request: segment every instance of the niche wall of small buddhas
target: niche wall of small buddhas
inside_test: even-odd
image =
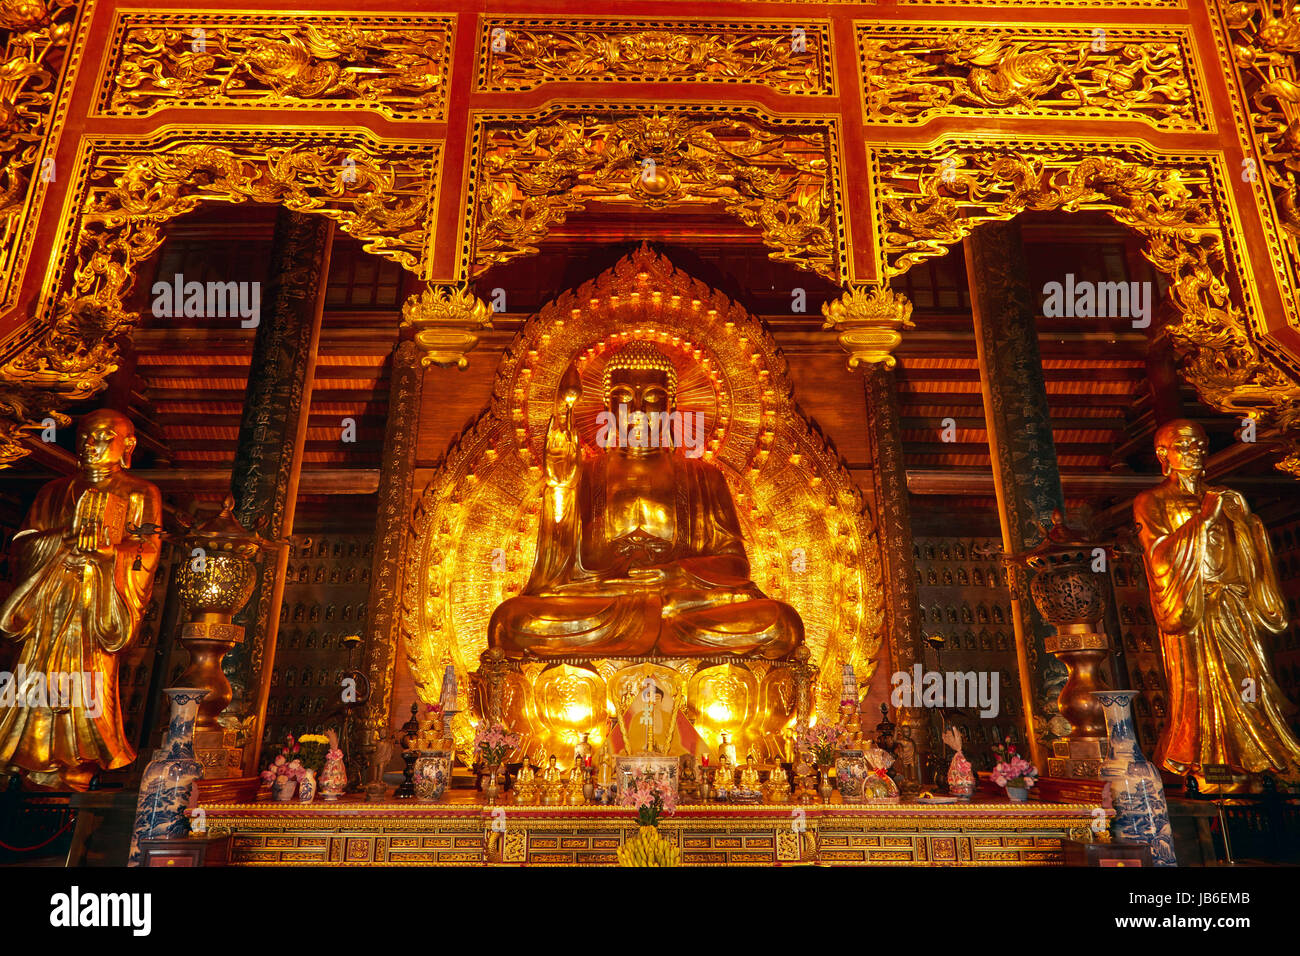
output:
[[[423,701],[437,701],[446,663],[453,665],[461,686],[474,688],[454,726],[458,749],[468,757],[473,722],[484,710],[483,688],[475,680],[492,610],[523,587],[533,566],[543,491],[542,446],[561,375],[576,360],[584,393],[575,409],[581,441],[594,450],[604,364],[612,353],[631,339],[650,340],[671,359],[677,372],[679,410],[703,417],[703,454],[722,470],[735,500],[753,579],[766,595],[789,603],[801,614],[818,678],[813,706],[824,720],[838,708],[843,664],[851,664],[864,682],[888,658],[880,578],[881,556],[871,512],[833,447],[797,405],[784,357],[760,320],[644,245],[607,271],[549,304],[528,320],[499,361],[490,405],[454,440],[418,502],[405,584],[401,647]],[[783,751],[782,733],[795,719],[795,687],[788,669],[761,660],[736,666],[687,658],[644,664],[597,659],[588,667],[526,663],[507,677],[503,709],[507,722],[525,735],[523,749],[567,752],[582,732],[599,738],[626,707],[624,680],[631,671],[648,667],[672,692],[702,747],[713,753],[725,729],[740,754],[750,747],[767,759]]]

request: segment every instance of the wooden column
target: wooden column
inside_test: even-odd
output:
[[[911,519],[894,369],[883,363],[863,365],[868,417],[868,449],[871,456],[876,508],[876,527],[880,537],[883,560],[882,573],[886,599],[886,623],[894,671],[909,671],[916,661],[924,662],[923,636],[919,624]],[[924,756],[929,747],[929,720],[923,708],[899,708],[896,717],[898,738],[905,736],[913,743],[916,755],[908,772],[910,781],[923,784]]]
[[[1146,362],[1146,369],[1156,429],[1170,421],[1185,417],[1185,412],[1174,347],[1164,329],[1172,317],[1173,309],[1167,297],[1160,304],[1157,310],[1157,327],[1149,341]]]
[[[257,771],[288,558],[287,538],[292,532],[306,434],[334,225],[323,217],[280,210],[275,227],[269,287],[262,299],[260,323],[256,334],[231,483],[236,503],[235,514],[241,524],[278,544],[261,563],[255,592],[235,621],[245,627],[245,641],[226,657],[224,668],[229,677],[242,683],[257,721],[243,758],[245,776]]]
[[[415,342],[405,341],[397,345],[391,357],[390,385],[383,457],[381,464],[367,623],[364,639],[362,668],[370,683],[370,695],[365,704],[364,721],[354,722],[352,753],[359,753],[387,732],[399,635],[399,616],[412,506],[418,414],[424,371]]]
[[[1024,249],[1016,223],[988,223],[977,228],[964,242],[984,407],[1005,554],[1022,552],[1038,544],[1055,508],[1064,513],[1064,501],[1038,344],[1034,296],[1029,286]],[[1013,569],[1012,606],[1019,675],[1028,741],[1034,763],[1043,770],[1047,763],[1038,734],[1046,732],[1046,722],[1058,713],[1056,699],[1066,679],[1066,668],[1046,650],[1045,641],[1054,634],[1030,600],[1023,576]]]

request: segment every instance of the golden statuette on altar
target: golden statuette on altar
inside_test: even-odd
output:
[[[564,782],[557,764],[557,757],[552,753],[548,758],[546,767],[541,771],[541,804],[550,806],[559,805],[563,802],[564,792]]]
[[[19,580],[13,592],[0,608],[0,631],[21,645],[15,685],[24,698],[0,709],[0,769],[23,773],[36,785],[86,790],[95,772],[126,767],[136,756],[124,733],[118,693],[118,656],[135,638],[148,600],[160,550],[161,498],[157,487],[128,473],[136,439],[132,423],[119,412],[105,409],[84,416],[77,434],[78,475],[51,481],[40,490],[16,539]]]
[[[1238,492],[1204,482],[1207,441],[1204,430],[1194,422],[1177,419],[1162,426],[1155,436],[1156,453],[1166,477],[1163,483],[1136,496],[1134,515],[1143,549],[1151,603],[1160,632],[1170,698],[1169,718],[1156,752],[1156,763],[1177,774],[1200,774],[1207,765],[1222,764],[1240,772],[1272,771],[1294,779],[1300,765],[1300,744],[1287,726],[1286,715],[1292,708],[1273,677],[1264,635],[1284,632],[1288,618],[1287,602],[1281,593],[1267,531]]]
[[[520,804],[530,804],[537,801],[537,786],[535,782],[536,773],[533,767],[529,756],[525,754],[520,770],[516,776],[513,788],[515,803]]]

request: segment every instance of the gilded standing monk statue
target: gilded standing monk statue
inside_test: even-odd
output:
[[[1135,498],[1134,512],[1144,553],[1152,607],[1160,629],[1171,702],[1168,722],[1157,750],[1157,761],[1173,773],[1199,773],[1208,764],[1226,764],[1240,772],[1272,771],[1292,777],[1300,765],[1300,744],[1289,730],[1284,714],[1292,710],[1271,674],[1263,635],[1285,630],[1288,610],[1278,584],[1270,543],[1263,525],[1236,491],[1206,484],[1203,479],[1207,440],[1199,424],[1179,419],[1159,428],[1154,445],[1167,480]]]
[[[612,355],[604,371],[604,403],[610,420],[632,425],[609,430],[603,449],[583,454],[573,414],[582,389],[576,367],[570,367],[560,383],[546,439],[544,500],[534,568],[522,593],[500,604],[489,623],[489,643],[510,658],[697,656],[725,654],[774,659],[786,656],[804,639],[801,619],[791,606],[766,597],[752,581],[735,507],[724,476],[714,464],[685,454],[672,437],[683,433],[682,416],[676,413],[676,371],[670,359],[648,341],[633,341]]]
[[[140,623],[158,561],[161,500],[157,487],[127,472],[136,440],[132,424],[116,411],[99,410],[82,418],[76,442],[81,474],[50,482],[41,489],[15,542],[20,578],[16,589],[0,609],[0,630],[21,645],[13,703],[0,709],[0,769],[26,773],[33,783],[84,790],[99,769],[118,769],[132,763],[136,754],[125,738],[118,696],[118,654],[132,642]]]

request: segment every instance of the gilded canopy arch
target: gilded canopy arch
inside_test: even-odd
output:
[[[438,142],[381,141],[360,130],[269,132],[228,127],[169,129],[146,139],[84,137],[78,153],[74,186],[67,192],[65,224],[43,288],[41,313],[4,359],[0,374],[7,386],[0,400],[0,465],[24,456],[20,434],[44,413],[60,418],[62,409],[99,391],[116,366],[120,337],[131,332],[140,317],[123,307],[143,263],[161,247],[164,223],[209,202],[253,202],[281,204],[292,211],[323,214],[364,242],[367,250],[388,257],[415,273],[426,276],[432,240],[433,207],[443,146]]]
[[[1177,316],[1167,330],[1183,355],[1183,372],[1207,404],[1234,415],[1251,415],[1279,429],[1290,443],[1279,469],[1300,476],[1300,373],[1293,358],[1268,348],[1262,339],[1254,275],[1244,264],[1244,247],[1225,184],[1227,171],[1221,154],[1163,154],[1138,143],[1100,147],[1094,143],[952,138],[926,148],[876,148],[869,152],[880,211],[877,227],[881,277],[897,276],[919,261],[943,254],[983,222],[1010,219],[1028,210],[1102,211],[1146,238],[1145,257],[1170,280],[1169,295]]]
[[[870,676],[880,658],[884,633],[879,544],[868,507],[833,448],[795,403],[785,359],[763,324],[738,304],[673,267],[667,259],[644,246],[601,275],[552,302],[527,322],[501,360],[490,405],[451,446],[417,506],[414,545],[405,583],[404,650],[423,698],[436,699],[446,661],[467,679],[487,645],[487,622],[495,607],[524,586],[533,563],[542,490],[541,447],[560,376],[575,358],[585,383],[578,413],[584,441],[595,435],[602,368],[611,350],[633,337],[655,340],[678,366],[680,407],[703,414],[706,455],[722,468],[736,500],[755,582],[768,595],[792,604],[803,618],[809,646],[822,675],[815,705],[824,716],[836,711],[842,664],[851,662],[860,676]],[[468,715],[463,715],[458,740],[470,735]],[[378,688],[371,700],[388,701],[388,688]]]
[[[714,202],[758,232],[772,257],[837,280],[847,274],[845,212],[838,143],[838,120],[832,117],[774,118],[760,110],[688,105],[667,108],[605,107],[575,105],[531,113],[475,115],[471,138],[473,147],[459,277],[475,277],[494,264],[534,252],[551,229],[594,198],[653,207]]]

